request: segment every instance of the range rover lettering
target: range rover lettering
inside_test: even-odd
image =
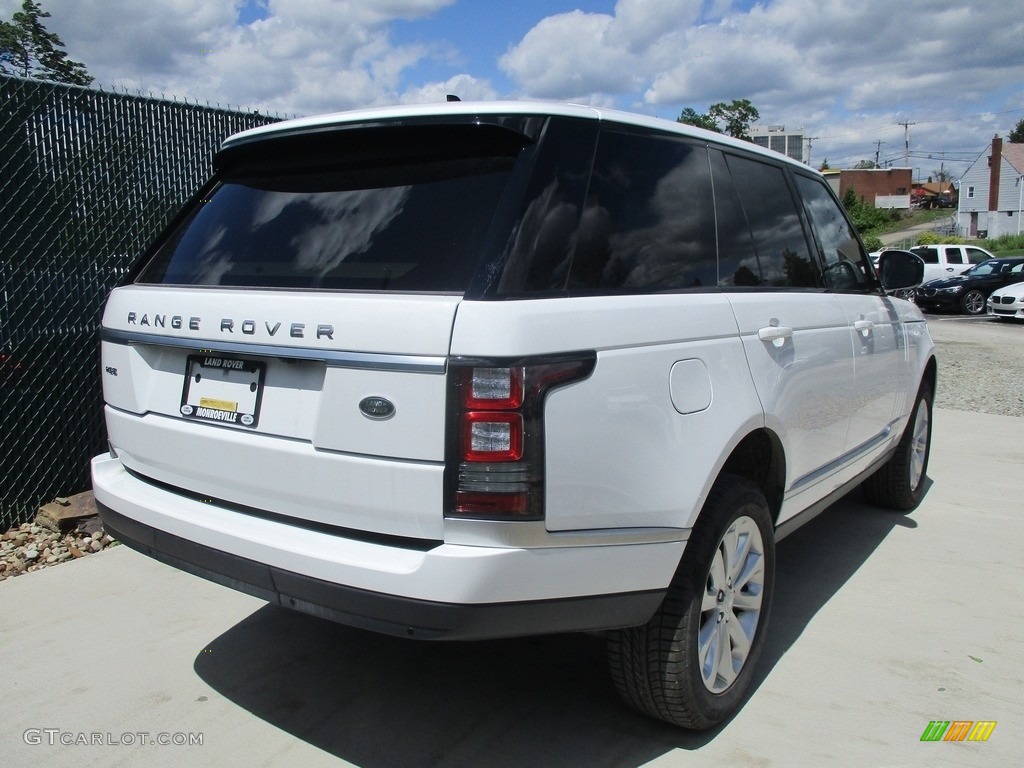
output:
[[[871,502],[903,510],[917,506],[925,487],[936,364],[928,329],[915,305],[885,293],[918,285],[924,265],[910,253],[886,254],[876,270],[832,192],[817,171],[751,144],[657,119],[580,106],[517,102],[457,103],[354,112],[285,122],[230,136],[215,157],[213,177],[162,234],[106,302],[101,337],[105,415],[110,448],[91,463],[94,488],[105,526],[124,543],[167,563],[286,607],[378,632],[423,639],[475,639],[574,631],[606,632],[611,675],[623,699],[640,711],[687,728],[709,728],[739,707],[765,640],[773,594],[776,541],[859,485]]]

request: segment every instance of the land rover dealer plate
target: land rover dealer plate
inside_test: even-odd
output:
[[[252,428],[257,427],[265,373],[265,363],[242,359],[207,355],[189,355],[187,362],[180,411],[186,418]]]

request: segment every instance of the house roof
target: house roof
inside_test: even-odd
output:
[[[928,194],[932,195],[949,194],[955,191],[952,185],[952,182],[927,182],[918,184],[914,189],[924,189]]]
[[[1005,142],[1002,147],[1002,157],[1006,159],[1014,168],[1018,174],[1024,175],[1024,143],[1017,143]]]

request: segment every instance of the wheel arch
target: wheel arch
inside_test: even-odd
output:
[[[918,392],[922,388],[927,385],[932,393],[933,397],[936,392],[938,374],[936,357],[931,355],[925,365],[921,377],[921,383]]]
[[[786,466],[784,449],[778,435],[768,428],[759,428],[748,433],[733,449],[726,459],[716,477],[715,483],[724,474],[742,477],[755,484],[762,492],[768,504],[773,522],[777,522],[784,494]]]

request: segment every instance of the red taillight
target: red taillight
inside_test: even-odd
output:
[[[473,411],[464,414],[462,421],[462,460],[472,462],[503,462],[518,461],[523,455],[523,416],[516,412],[503,412]]]
[[[449,440],[447,473],[448,515],[484,519],[536,520],[543,518],[543,412],[546,395],[554,388],[585,378],[592,371],[596,358],[593,352],[553,359],[535,359],[510,362],[453,360],[449,404]]]
[[[467,410],[485,409],[490,410],[506,410],[519,408],[523,402],[524,380],[524,369],[520,366],[514,367],[476,367],[464,370],[463,405]]]
[[[527,493],[473,492],[460,491],[456,495],[454,513],[459,516],[482,517],[493,517],[510,516],[521,517],[527,514]]]

